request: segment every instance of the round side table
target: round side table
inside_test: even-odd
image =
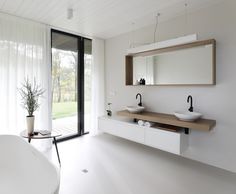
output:
[[[43,135],[39,132],[41,131],[34,132],[34,134],[32,135],[28,135],[28,134],[27,130],[25,130],[21,132],[20,135],[21,137],[26,138],[27,138],[29,143],[31,142],[31,139],[53,139],[55,146],[58,159],[58,161],[61,167],[61,163],[58,149],[57,145],[57,141],[56,137],[62,136],[61,135],[61,134],[53,132],[52,132],[49,134]]]

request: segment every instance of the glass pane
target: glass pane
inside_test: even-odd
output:
[[[85,39],[84,42],[84,80],[84,89],[85,87],[84,96],[85,94],[84,99],[85,99],[84,106],[85,113],[84,118],[85,118],[84,123],[84,131],[87,132],[90,130],[91,126],[91,105],[92,97],[91,93],[92,79],[92,41],[87,39]]]
[[[78,133],[78,129],[77,102],[77,77],[78,45],[78,41],[76,37],[71,36],[62,34],[63,33],[52,32],[52,97],[53,101],[52,108],[52,115],[53,119],[52,124],[53,130],[62,133],[63,137],[73,135]]]

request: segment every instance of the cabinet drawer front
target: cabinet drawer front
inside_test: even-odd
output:
[[[137,142],[142,143],[144,143],[144,129],[136,125],[110,119],[99,119],[99,124],[98,122],[99,129],[107,133],[117,136],[127,139]]]
[[[181,134],[179,133],[170,132],[157,129],[153,129],[149,128],[151,129],[146,129],[145,134],[145,144],[150,146],[156,148],[169,152],[176,154],[180,154],[180,144]]]

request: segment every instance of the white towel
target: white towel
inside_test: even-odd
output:
[[[144,126],[144,121],[140,120],[138,122],[139,127],[140,126]]]
[[[146,121],[144,124],[144,126],[148,127],[152,127],[154,124],[155,123]]]

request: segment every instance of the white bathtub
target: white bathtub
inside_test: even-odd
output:
[[[17,136],[9,135],[0,135],[0,193],[3,194],[58,194],[59,190],[60,178],[59,173],[56,167],[48,161],[46,157],[32,146],[25,141],[21,138]]]

